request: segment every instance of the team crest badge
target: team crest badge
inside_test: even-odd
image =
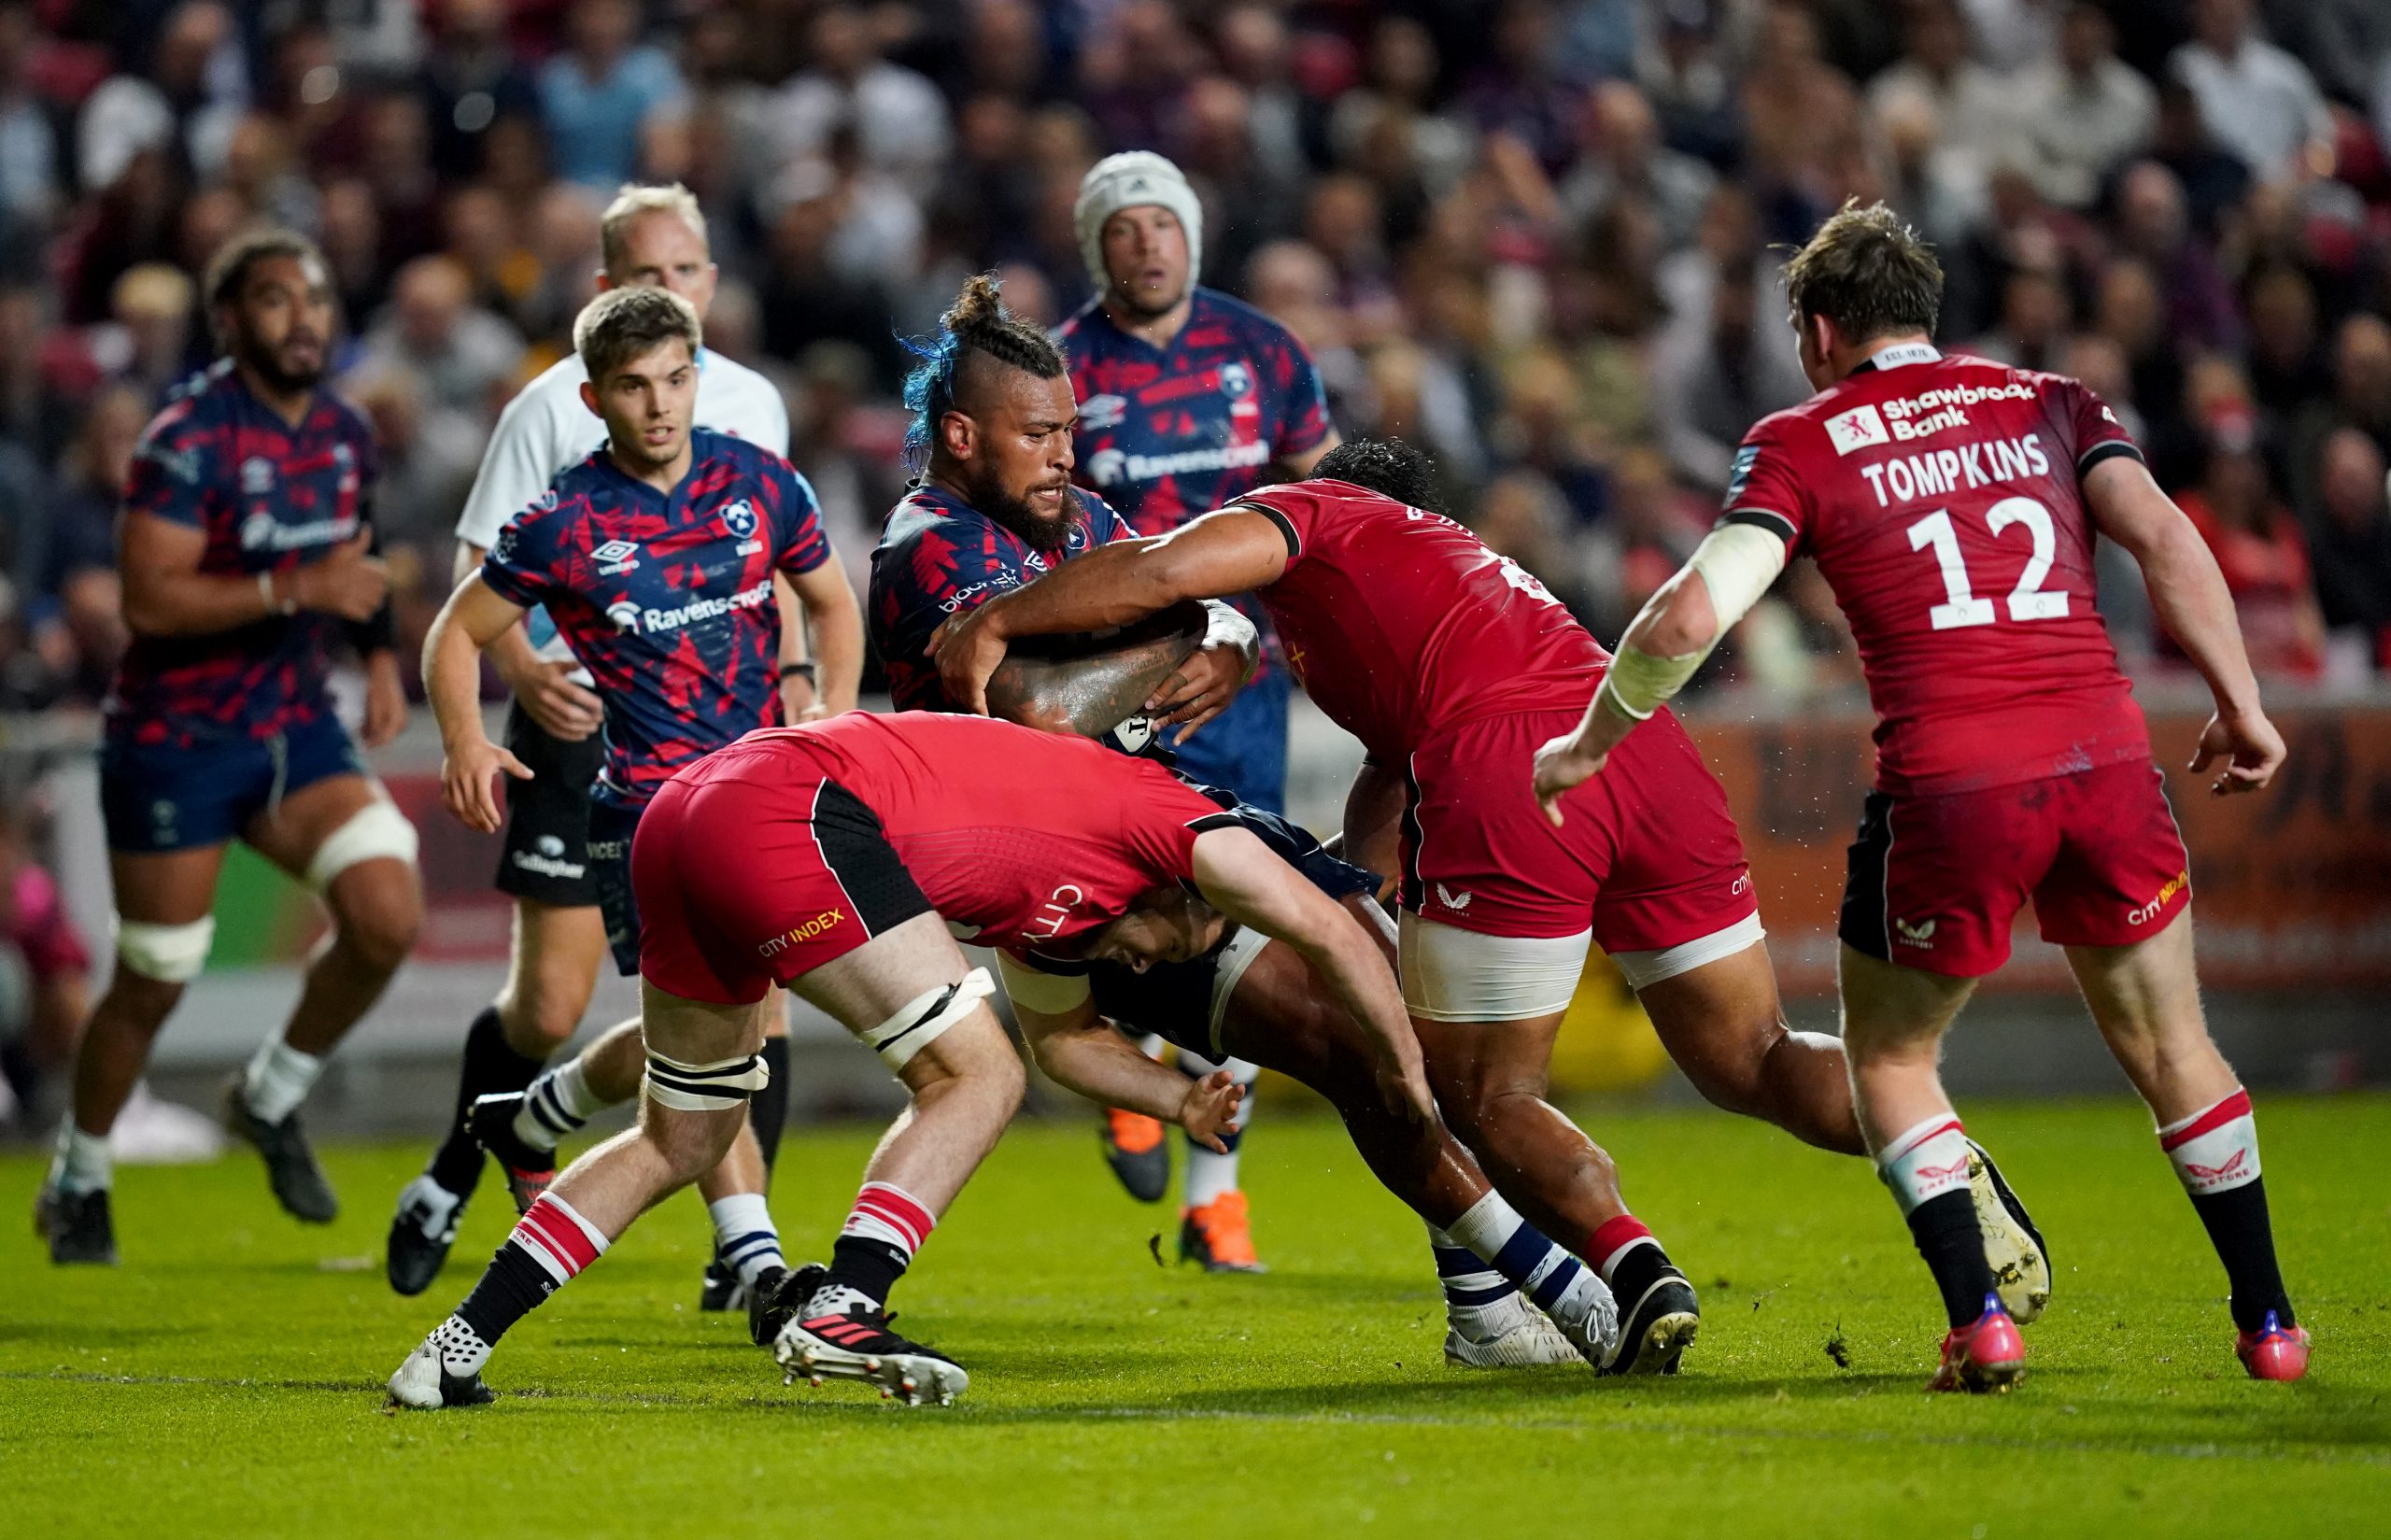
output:
[[[275,481],[275,469],[272,460],[262,456],[251,456],[242,461],[239,473],[243,494],[249,496],[262,496],[272,492]]]
[[[1239,360],[1223,365],[1219,372],[1220,385],[1224,393],[1233,399],[1243,399],[1252,394],[1255,386],[1250,366]]]
[[[743,498],[724,510],[721,516],[724,524],[731,535],[743,541],[753,536],[757,526],[757,518],[751,502]]]

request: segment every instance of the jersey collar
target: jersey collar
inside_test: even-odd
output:
[[[1918,342],[1892,344],[1879,349],[1849,371],[1854,375],[1874,370],[1884,370],[1935,361],[1943,356],[1931,344]]]

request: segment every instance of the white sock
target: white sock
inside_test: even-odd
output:
[[[112,1151],[108,1134],[92,1135],[80,1130],[71,1114],[62,1121],[49,1174],[50,1184],[60,1192],[79,1194],[108,1190],[112,1185]]]
[[[2258,1180],[2262,1175],[2252,1107],[2245,1090],[2238,1086],[2233,1093],[2210,1107],[2158,1129],[2161,1144],[2186,1192],[2195,1197],[2235,1189]]]
[[[576,1055],[536,1078],[526,1092],[524,1105],[513,1121],[516,1136],[535,1149],[552,1151],[561,1138],[582,1128],[589,1118],[607,1105],[589,1091],[581,1057]]]
[[[1239,1059],[1212,1060],[1181,1049],[1178,1067],[1192,1079],[1199,1079],[1221,1069],[1229,1070],[1235,1082],[1248,1088],[1228,1131],[1223,1136],[1228,1152],[1221,1153],[1190,1140],[1187,1148],[1188,1157],[1182,1179],[1182,1202],[1189,1208],[1201,1208],[1238,1187],[1241,1137],[1253,1113],[1254,1100],[1252,1089],[1259,1074],[1259,1066]]]
[[[752,1286],[765,1269],[785,1267],[777,1232],[762,1194],[735,1194],[709,1204],[719,1256],[735,1269],[743,1284]]]
[[[1491,1190],[1450,1225],[1449,1242],[1474,1254],[1556,1321],[1574,1325],[1611,1300],[1609,1290],[1597,1272],[1535,1230],[1498,1192]]]
[[[278,1037],[262,1044],[245,1071],[242,1095],[248,1111],[267,1123],[278,1123],[290,1115],[304,1099],[322,1070],[326,1059],[296,1051]]]
[[[1875,1157],[1880,1178],[1890,1190],[1904,1218],[1922,1205],[1951,1191],[1967,1189],[1971,1155],[1960,1121],[1955,1112],[1944,1112],[1926,1118],[1887,1142]]]
[[[430,1335],[429,1342],[436,1350],[446,1372],[460,1378],[478,1373],[491,1355],[491,1347],[458,1316],[452,1314]]]

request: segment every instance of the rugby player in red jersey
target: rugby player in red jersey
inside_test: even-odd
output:
[[[403,1363],[389,1385],[396,1403],[425,1409],[488,1401],[478,1373],[498,1335],[589,1264],[649,1206],[714,1166],[743,1126],[771,984],[791,988],[872,1046],[909,1088],[912,1103],[875,1151],[828,1270],[805,1269],[805,1303],[781,1331],[774,1351],[794,1373],[870,1380],[911,1402],[952,1399],[969,1381],[954,1361],[888,1331],[885,1297],[1019,1105],[1021,1065],[985,1000],[996,987],[985,969],[968,967],[957,936],[1012,955],[1061,947],[1108,961],[1181,960],[1214,941],[1222,916],[1290,943],[1328,985],[1371,1046],[1380,1101],[1433,1157],[1439,1125],[1416,1042],[1382,954],[1351,913],[1291,868],[1231,814],[1159,766],[1083,740],[959,714],[911,713],[759,731],[686,767],[651,798],[634,838],[630,875],[642,921],[642,1015],[649,1067],[639,1124],[575,1161],[529,1209],[472,1293]],[[1218,1139],[1241,1095],[1224,1070],[1193,1084],[1101,1027],[1087,1023],[1075,1046],[1119,1062],[1106,1094],[1175,1116],[1193,1136]],[[1212,925],[1191,923],[1188,897],[1199,898]]]
[[[1432,509],[1433,479],[1425,456],[1399,443],[1353,443],[1330,452],[1317,479],[1254,491],[1162,539],[1118,543],[1084,556],[948,625],[939,657],[952,696],[970,703],[1011,638],[1122,623],[1183,598],[1253,590],[1277,624],[1295,672],[1323,710],[1362,740],[1370,756],[1347,804],[1345,856],[1402,874],[1400,965],[1405,996],[1446,1118],[1509,1201],[1598,1267],[1618,1297],[1623,1323],[1612,1372],[1667,1371],[1699,1324],[1694,1292],[1622,1202],[1609,1157],[1542,1098],[1551,1046],[1592,940],[1616,958],[1677,1060],[1714,1103],[1769,1119],[1820,1147],[1862,1153],[1840,1047],[1831,1038],[1786,1029],[1738,838],[1718,783],[1673,721],[1637,751],[1634,770],[1585,800],[1574,828],[1547,826],[1520,784],[1537,743],[1576,719],[1584,674],[1606,667],[1608,655],[1531,575]],[[2049,1289],[2028,1226],[2006,1216],[1989,1164],[1976,1161],[2002,1270],[2030,1302]]]
[[[1577,730],[1539,751],[1533,787],[1554,817],[1615,771],[1650,717],[1795,554],[1813,557],[1849,619],[1879,718],[1877,777],[1852,849],[1839,934],[1845,1038],[1862,1132],[1943,1293],[1949,1322],[1935,1389],[2003,1390],[2023,1373],[2023,1345],[1995,1297],[1964,1183],[1969,1150],[1937,1072],[1940,1040],[1981,978],[2005,962],[2017,911],[2030,897],[2043,939],[2063,947],[2102,1036],[2155,1114],[2164,1148],[2228,1272],[2239,1359],[2255,1378],[2298,1379],[2309,1354],[2276,1264],[2249,1099],[2208,1036],[2197,994],[2186,857],[2138,710],[2094,603],[2094,533],[2106,534],[2140,562],[2157,615],[2208,682],[2216,703],[2191,768],[2223,762],[2217,795],[2260,790],[2284,760],[2284,743],[2264,714],[2221,574],[2192,524],[2153,482],[2129,437],[2096,395],[2075,380],[1937,352],[1929,341],[1939,308],[1942,271],[1917,235],[1881,205],[1834,215],[1786,270],[1803,363],[1820,395],[1757,424],[1740,450],[1720,526],[1633,624]]]

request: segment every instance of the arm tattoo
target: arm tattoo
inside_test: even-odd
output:
[[[1139,711],[1146,699],[1202,642],[1207,621],[1199,606],[1181,603],[1096,643],[1085,637],[1020,639],[988,682],[986,691],[991,715],[1048,731],[1099,737]]]

